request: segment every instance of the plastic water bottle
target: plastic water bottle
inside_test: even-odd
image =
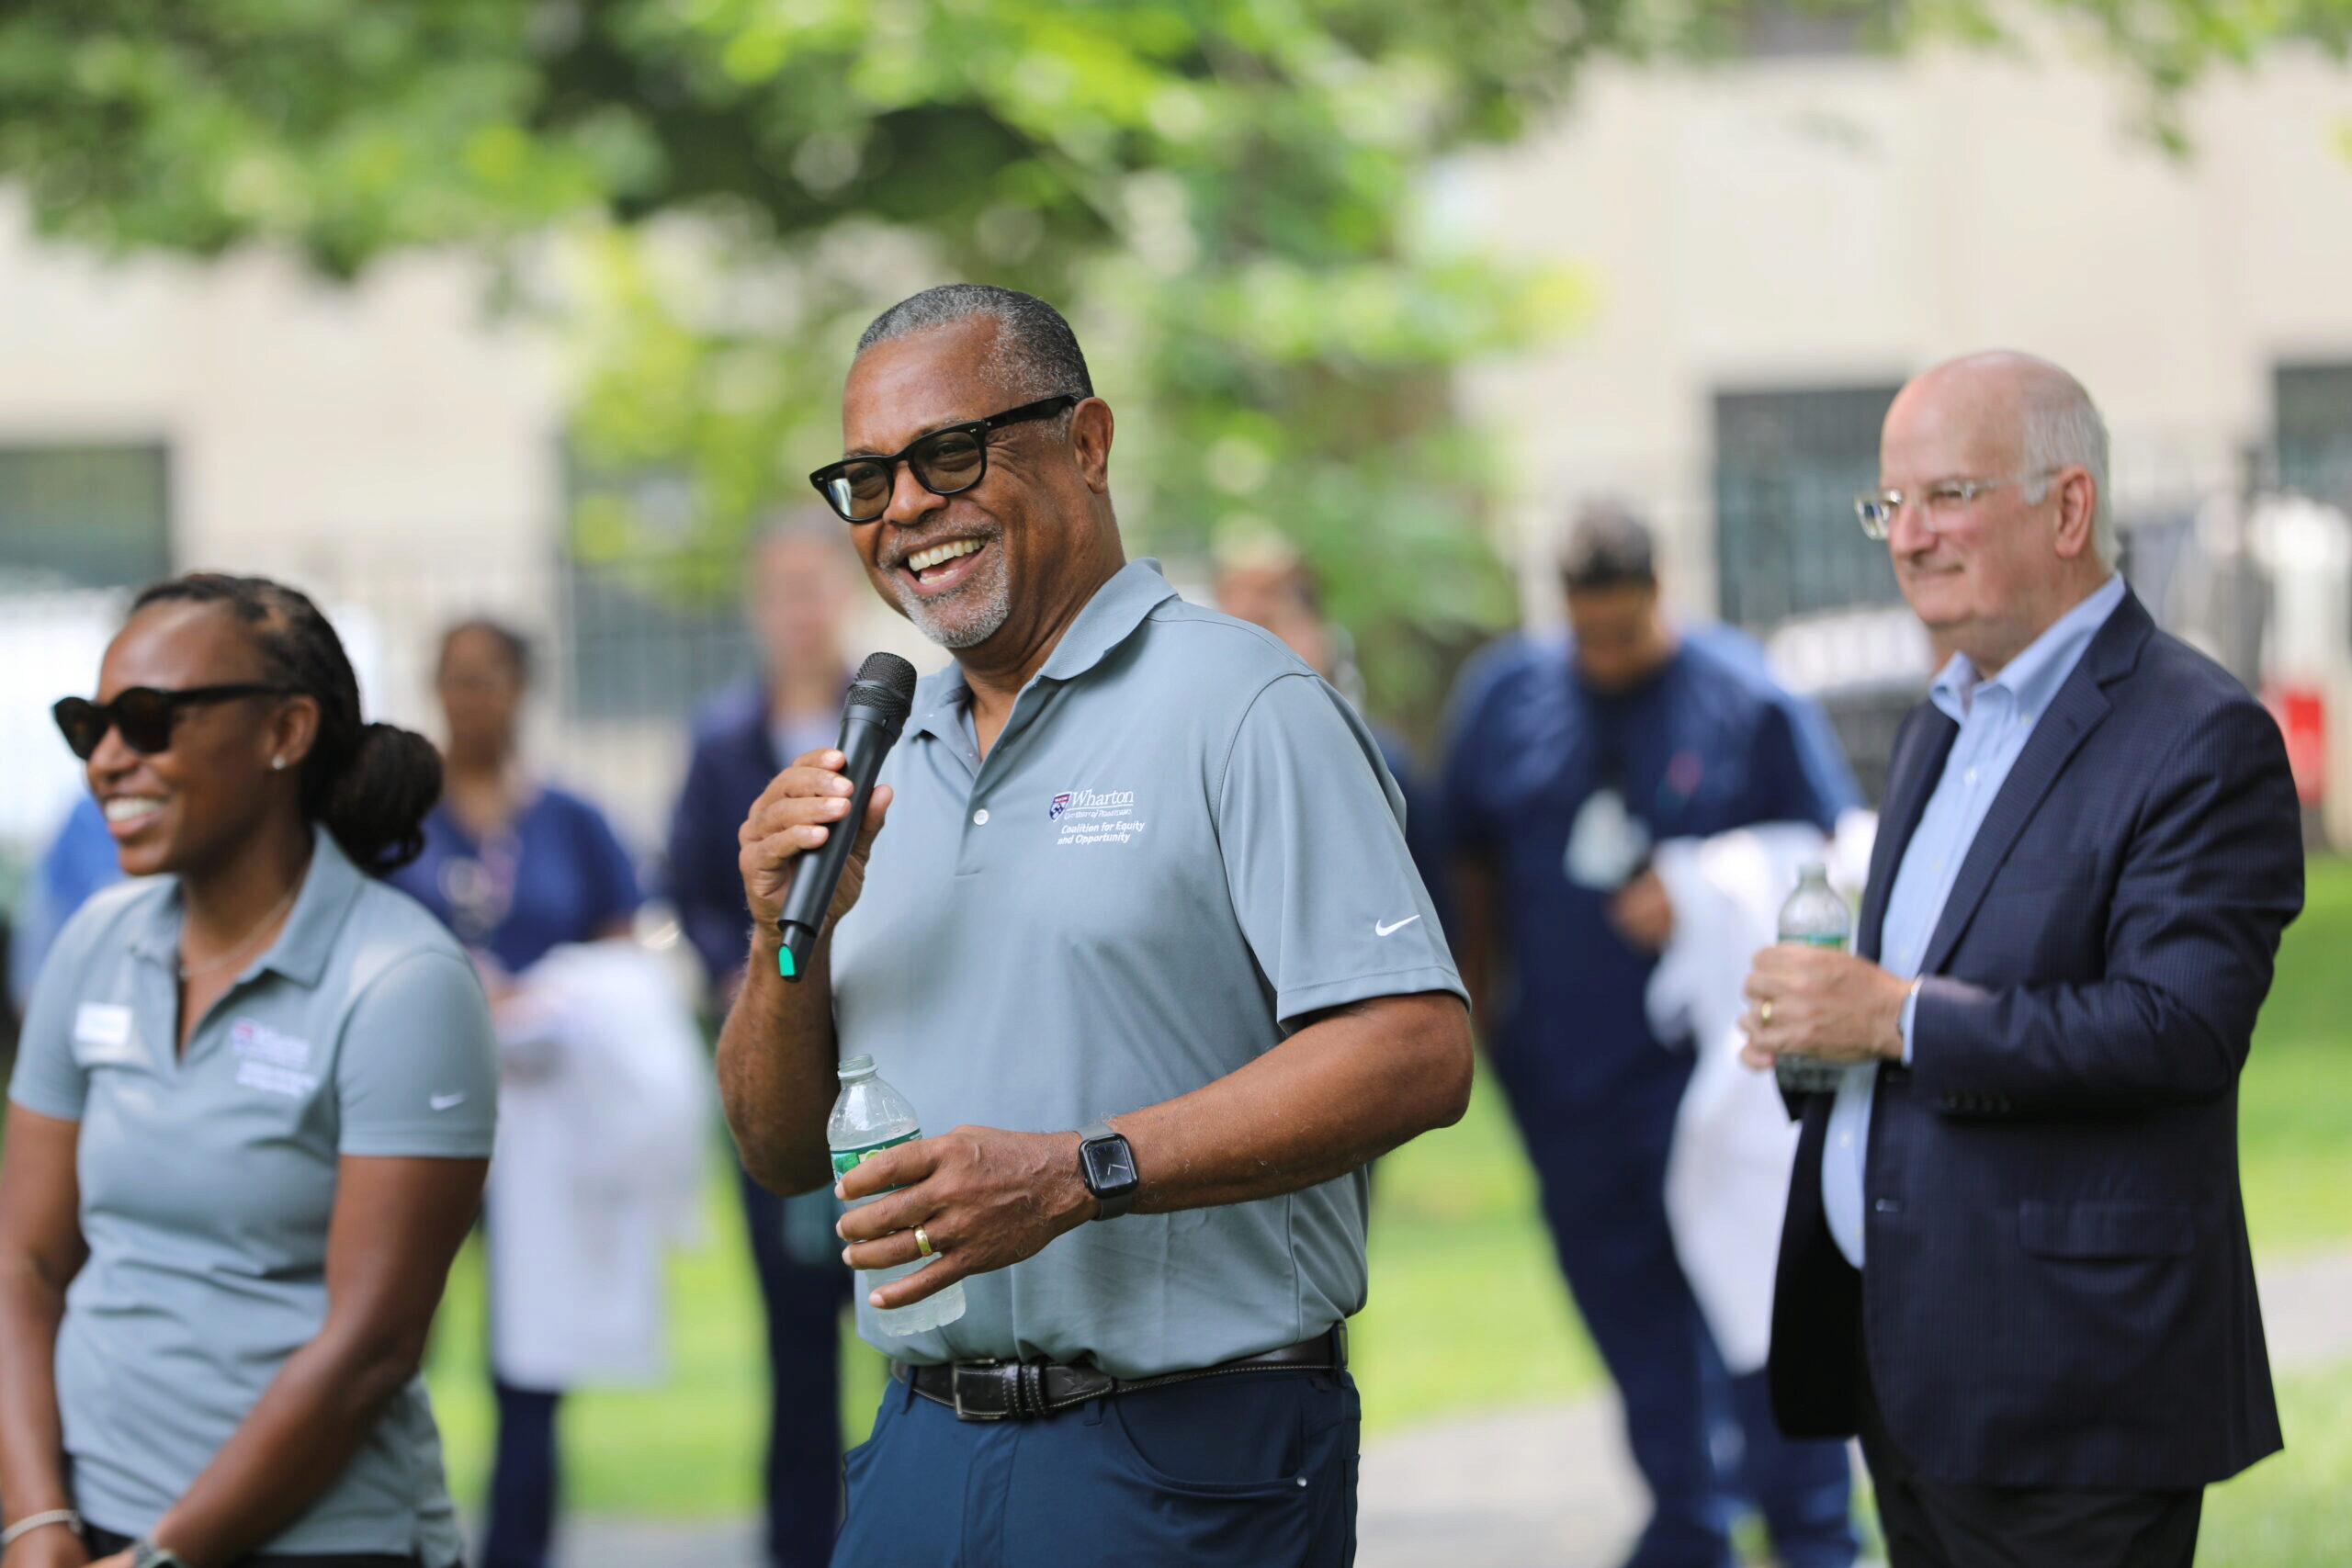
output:
[[[1798,886],[1782,906],[1778,918],[1778,940],[1784,943],[1792,942],[1847,951],[1850,939],[1851,911],[1845,898],[1828,885],[1825,863],[1810,863],[1801,866]],[[1783,1055],[1775,1060],[1776,1079],[1784,1093],[1835,1093],[1843,1079],[1845,1066],[1794,1055]]]
[[[833,1171],[837,1180],[874,1154],[922,1137],[915,1110],[904,1096],[879,1077],[870,1055],[855,1055],[842,1062],[837,1072],[842,1087],[827,1126]],[[966,1294],[959,1281],[910,1306],[877,1311],[876,1319],[884,1333],[902,1337],[939,1328],[958,1320],[966,1311]],[[922,1258],[883,1269],[858,1272],[861,1294],[911,1274],[937,1259]],[[898,1190],[846,1201],[845,1208],[856,1208]]]

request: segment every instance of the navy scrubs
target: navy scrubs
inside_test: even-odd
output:
[[[1827,830],[1854,796],[1842,763],[1811,756],[1795,702],[1726,653],[1720,638],[1683,639],[1666,666],[1634,690],[1604,694],[1575,675],[1570,644],[1555,637],[1507,640],[1473,663],[1457,694],[1442,786],[1446,833],[1455,855],[1490,864],[1500,906],[1498,1021],[1487,1047],[1539,1177],[1544,1213],[1578,1309],[1624,1400],[1629,1442],[1657,1505],[1632,1568],[1715,1568],[1730,1562],[1725,1502],[1709,1442],[1710,1414],[1727,1404],[1720,1362],[1675,1253],[1664,1207],[1664,1176],[1676,1112],[1693,1059],[1652,1037],[1643,998],[1655,957],[1624,942],[1607,919],[1611,895],[1576,885],[1565,866],[1577,814],[1600,788],[1615,787],[1652,842],[1775,821],[1809,821]],[[1764,1511],[1782,1559],[1797,1568],[1850,1562],[1845,1453],[1838,1448],[1813,1456],[1778,1438],[1768,1419],[1747,1421],[1742,1484]]]

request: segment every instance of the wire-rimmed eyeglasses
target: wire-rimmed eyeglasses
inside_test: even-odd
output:
[[[2035,482],[2062,471],[2057,468],[2046,468],[2033,473],[2003,479],[1951,478],[1933,481],[1917,493],[1893,487],[1867,492],[1855,498],[1854,506],[1863,534],[1873,541],[1885,541],[1898,513],[1906,503],[1923,508],[1931,520],[1956,514],[1986,491],[2007,485]]]

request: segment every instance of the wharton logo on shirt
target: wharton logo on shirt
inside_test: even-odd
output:
[[[1134,816],[1137,794],[1132,790],[1099,790],[1081,788],[1055,794],[1049,800],[1048,820],[1060,826],[1057,846],[1128,842],[1148,825]]]
[[[282,1032],[251,1018],[236,1018],[229,1027],[230,1049],[239,1059],[235,1081],[240,1085],[290,1098],[305,1099],[318,1088],[319,1076],[308,1070],[312,1049],[310,1043]]]

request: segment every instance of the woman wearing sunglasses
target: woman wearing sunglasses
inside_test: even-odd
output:
[[[54,708],[134,883],[96,896],[63,930],[35,987],[20,1043],[0,1167],[0,1567],[449,1568],[461,1553],[418,1366],[447,1269],[478,1206],[492,1138],[497,1068],[486,1003],[464,952],[423,908],[374,879],[413,857],[441,781],[437,758],[422,737],[362,720],[352,669],[333,629],[305,596],[266,580],[197,574],[148,588],[103,659],[96,699],[66,698]]]

